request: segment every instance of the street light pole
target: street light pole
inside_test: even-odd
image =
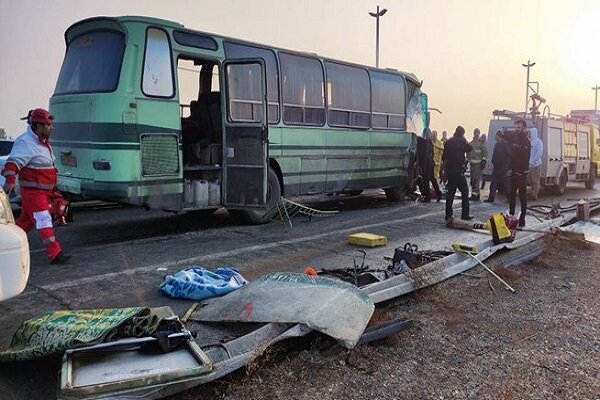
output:
[[[595,92],[595,105],[594,110],[598,110],[598,90],[600,90],[600,86],[598,85],[594,86],[596,87],[592,87],[592,91],[593,89]]]
[[[379,67],[379,19],[388,11],[385,8],[380,10],[379,4],[375,13],[369,12],[369,15],[376,18],[376,67]]]
[[[530,68],[534,66],[537,63],[533,62],[533,63],[528,60],[527,64],[522,64],[522,66],[527,68],[527,75],[526,92],[525,113],[525,117],[527,116],[529,99],[530,80]]]

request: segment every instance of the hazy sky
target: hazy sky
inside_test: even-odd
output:
[[[380,66],[413,72],[424,81],[423,90],[429,94],[430,105],[439,108],[444,114],[432,114],[432,128],[451,131],[460,123],[470,132],[477,126],[486,132],[492,111],[497,108],[523,111],[525,103],[525,69],[520,65],[529,59],[537,63],[532,70],[532,80],[540,81],[540,92],[555,113],[567,113],[570,109],[594,108],[594,93],[591,87],[600,82],[600,0],[295,0],[153,0],[0,0],[0,125],[13,137],[23,130],[24,124],[17,119],[33,107],[46,107],[55,85],[65,49],[63,34],[69,25],[83,18],[102,15],[146,15],[177,21],[189,28],[211,32],[291,49],[308,51],[334,58],[370,65],[375,63],[375,19],[368,15],[378,4],[389,11],[380,21]]]

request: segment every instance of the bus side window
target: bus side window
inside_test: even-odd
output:
[[[142,83],[142,89],[145,95],[153,97],[172,97],[174,93],[170,43],[167,35],[165,31],[154,28],[148,28],[147,34]]]
[[[267,113],[269,123],[277,123],[279,120],[279,88],[277,63],[275,55],[272,50],[241,44],[229,42],[225,41],[224,46],[225,52],[227,59],[262,58],[265,63],[265,70],[267,81],[267,90],[268,108]]]
[[[371,79],[372,101],[372,125],[374,129],[405,129],[405,99],[406,97],[404,80],[402,76],[374,71],[370,72]]]
[[[231,121],[244,122],[262,122],[263,105],[262,100],[262,85],[261,64],[232,64],[227,66],[229,113],[229,118]]]
[[[320,61],[316,59],[284,53],[280,53],[283,106],[283,119],[284,123],[292,125],[313,125],[322,126],[325,122],[324,85],[324,76],[322,67]]]
[[[327,74],[328,106],[328,125],[335,126],[361,128],[369,128],[371,116],[370,103],[370,88],[369,77],[366,69],[359,68],[331,62],[325,62]]]

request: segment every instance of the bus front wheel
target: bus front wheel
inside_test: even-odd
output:
[[[268,223],[275,214],[277,210],[277,206],[281,198],[281,187],[279,179],[276,173],[273,169],[269,168],[267,176],[267,187],[266,212],[263,210],[233,210],[229,211],[233,218],[243,223],[254,225],[256,225]]]

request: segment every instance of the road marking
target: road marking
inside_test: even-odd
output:
[[[176,261],[169,261],[147,266],[113,272],[67,281],[58,282],[53,284],[40,286],[42,290],[56,291],[103,280],[110,279],[123,275],[131,275],[143,272],[148,272],[162,268],[175,267],[181,265],[188,266],[203,261],[211,260],[220,258],[279,247],[291,244],[303,243],[336,235],[379,227],[389,225],[428,218],[440,214],[439,210],[421,215],[390,220],[383,222],[351,227],[293,239],[279,241],[271,243],[250,246],[222,252],[192,257]],[[31,293],[27,292],[21,296]]]

